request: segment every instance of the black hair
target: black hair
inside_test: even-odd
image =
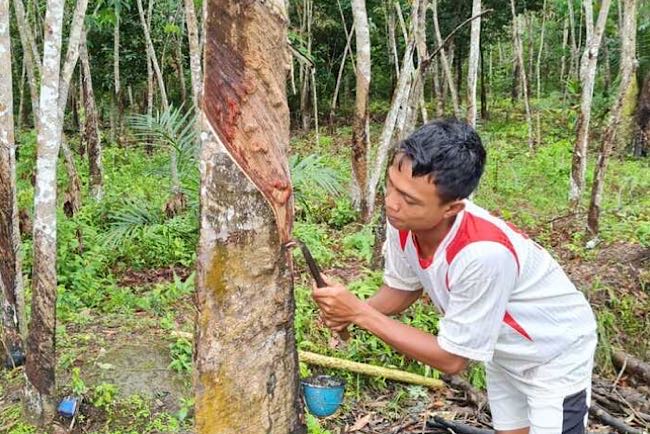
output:
[[[480,138],[473,128],[464,122],[454,119],[435,120],[424,125],[399,144],[395,158],[400,171],[403,157],[408,157],[412,163],[412,176],[429,176],[436,186],[440,198],[445,203],[458,199],[467,198],[477,187],[485,165],[486,153]]]

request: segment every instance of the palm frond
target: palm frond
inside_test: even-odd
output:
[[[124,201],[124,206],[117,210],[110,212],[108,216],[109,227],[102,237],[103,241],[107,247],[113,248],[124,242],[125,240],[134,238],[137,234],[153,226],[164,223],[164,217],[160,211],[153,208],[145,202],[129,198]]]

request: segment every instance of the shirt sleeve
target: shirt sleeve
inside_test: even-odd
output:
[[[399,240],[399,231],[387,223],[386,226],[386,241],[384,245],[384,255],[385,259],[384,274],[384,283],[388,286],[395,289],[413,291],[420,290],[422,286],[419,278],[408,263],[404,252],[401,248]]]
[[[454,259],[449,268],[449,301],[445,314],[439,325],[438,343],[446,351],[472,360],[483,361],[491,360],[510,296],[515,285],[518,274],[518,266],[512,253],[504,246],[491,242],[478,242],[464,248],[462,252]]]

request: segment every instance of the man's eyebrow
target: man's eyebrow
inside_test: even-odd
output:
[[[422,202],[417,198],[406,192],[400,189],[394,184],[390,178],[390,174],[389,173],[387,177],[393,188],[401,194],[401,195],[406,197],[415,202],[420,203]]]

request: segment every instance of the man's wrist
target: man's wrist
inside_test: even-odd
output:
[[[368,330],[370,322],[374,316],[379,313],[372,305],[365,301],[360,306],[360,308],[353,322],[358,326],[366,330]]]

